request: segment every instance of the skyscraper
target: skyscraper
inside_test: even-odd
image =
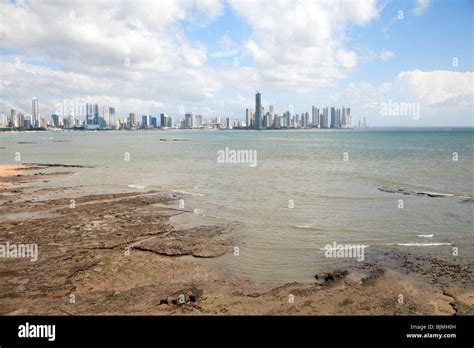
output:
[[[136,126],[136,117],[135,113],[130,113],[129,116],[129,128],[135,128]]]
[[[256,94],[255,100],[256,102],[255,111],[255,124],[254,128],[259,129],[263,128],[262,127],[262,110],[261,99],[261,95],[258,91]]]
[[[317,107],[313,106],[312,107],[312,126],[315,127],[319,128],[320,126],[320,122],[319,109]]]
[[[112,125],[114,124],[115,114],[115,108],[113,107],[109,107],[109,118],[110,124],[108,125]]]
[[[330,128],[334,128],[336,124],[336,111],[335,107],[331,107],[330,112]]]
[[[328,107],[327,107],[323,109],[323,113],[321,114],[320,121],[320,128],[329,128],[329,111]]]
[[[98,125],[100,124],[99,115],[99,106],[98,104],[94,104],[93,107],[94,124]]]
[[[0,127],[2,127],[2,128],[7,126],[7,118],[4,112],[2,112],[0,118]]]
[[[16,127],[20,127],[18,125],[17,113],[17,110],[13,108],[12,107],[11,112],[10,121],[12,126],[16,128]]]
[[[149,116],[147,115],[143,115],[142,118],[142,122],[141,127],[144,128],[148,128],[149,124],[149,119],[148,121]]]
[[[38,101],[36,97],[33,97],[32,100],[32,126],[35,127],[39,127],[39,112]]]
[[[346,128],[352,128],[352,117],[351,110],[350,108],[346,108],[346,120],[345,122]]]
[[[336,111],[335,123],[334,127],[337,128],[341,128],[341,109],[339,108],[337,108]]]
[[[274,107],[275,106],[271,105],[269,107],[269,118],[267,123],[267,127],[273,127],[274,125],[274,118],[275,114],[274,111]]]
[[[104,127],[106,127],[110,125],[110,108],[106,106],[104,106],[103,109],[103,121],[101,126]]]
[[[168,115],[164,113],[161,113],[160,116],[160,127],[163,128],[167,127],[167,119]]]
[[[246,124],[247,128],[250,128],[251,126],[251,113],[249,109],[250,108],[246,108]]]
[[[188,128],[193,128],[194,126],[195,116],[194,112],[190,113],[186,113],[185,116],[185,127]]]
[[[92,115],[93,113],[92,108],[92,104],[86,103],[86,125],[92,125],[93,123]]]

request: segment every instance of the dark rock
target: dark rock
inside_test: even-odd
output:
[[[320,273],[315,275],[315,279],[317,280],[317,284],[324,285],[328,284],[333,283],[346,277],[349,271],[345,270],[336,269],[336,270],[326,273]]]

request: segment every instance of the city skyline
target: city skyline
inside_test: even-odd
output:
[[[193,112],[189,112],[175,118],[171,115],[164,113],[154,116],[150,114],[141,115],[141,122],[137,120],[136,112],[129,112],[128,117],[116,115],[115,107],[108,105],[100,107],[98,103],[83,103],[79,105],[59,105],[50,118],[39,112],[39,102],[36,97],[32,97],[32,113],[28,114],[11,107],[9,116],[2,112],[0,116],[0,128],[18,130],[58,129],[97,130],[105,130],[169,128],[186,129],[194,128],[237,129],[258,129],[321,128],[353,128],[351,108],[347,107],[337,108],[333,106],[329,107],[319,108],[313,105],[311,109],[311,119],[308,112],[296,113],[293,107],[282,113],[275,109],[273,105],[269,105],[267,113],[261,102],[261,93],[257,92],[255,96],[255,109],[245,108],[245,122],[240,119],[230,119],[230,117],[204,117]],[[362,126],[367,127],[365,118]],[[362,127],[360,121],[358,127]]]
[[[365,118],[374,126],[473,126],[473,74],[470,25],[473,2],[461,0],[454,7],[448,2],[421,0],[389,2],[371,0],[322,2],[310,1],[282,1],[270,7],[266,1],[195,1],[146,3],[137,8],[121,1],[97,5],[79,2],[61,3],[2,2],[0,16],[2,28],[0,112],[9,113],[10,109],[29,110],[32,95],[41,100],[41,110],[54,110],[57,104],[85,102],[112,105],[119,116],[134,112],[158,115],[162,113],[173,115],[193,112],[210,117],[229,117],[247,122],[242,110],[253,106],[255,90],[265,90],[261,104],[270,105],[281,112],[291,109],[311,111],[313,105],[351,105],[355,124]],[[409,103],[414,103],[418,112],[405,114],[394,111]],[[387,112],[386,104],[396,106]],[[54,40],[48,34],[55,31]],[[110,25],[100,26],[105,21]]]

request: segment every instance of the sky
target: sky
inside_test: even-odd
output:
[[[186,112],[195,112],[207,118],[216,116],[245,119],[245,108],[255,108],[255,91],[260,91],[265,109],[271,104],[281,114],[286,111],[311,112],[311,107],[351,107],[354,124],[365,117],[371,126],[441,126],[474,126],[474,78],[473,65],[474,0],[362,0],[340,1],[284,0],[96,1],[51,1],[2,1],[0,6],[0,110],[9,115],[11,107],[31,115],[31,98],[38,97],[40,112],[48,117],[72,106],[76,111],[87,101],[115,107],[117,116],[124,118],[131,112],[156,115],[165,112],[178,119]]]

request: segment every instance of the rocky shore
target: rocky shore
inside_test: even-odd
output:
[[[54,172],[58,165],[29,164],[25,165],[0,165],[0,243],[38,244],[39,259],[0,258],[0,315],[86,315],[168,315],[172,314],[207,315],[381,315],[474,315],[474,296],[473,263],[464,259],[438,259],[399,247],[370,248],[365,262],[355,262],[345,269],[335,268],[315,275],[313,283],[257,284],[220,273],[215,267],[209,267],[209,262],[218,262],[220,256],[232,252],[236,242],[232,226],[223,225],[184,227],[169,221],[172,216],[192,213],[178,207],[179,196],[175,193],[149,191],[84,194],[79,187],[45,188],[40,183],[71,172]],[[73,165],[66,170],[75,170]]]

